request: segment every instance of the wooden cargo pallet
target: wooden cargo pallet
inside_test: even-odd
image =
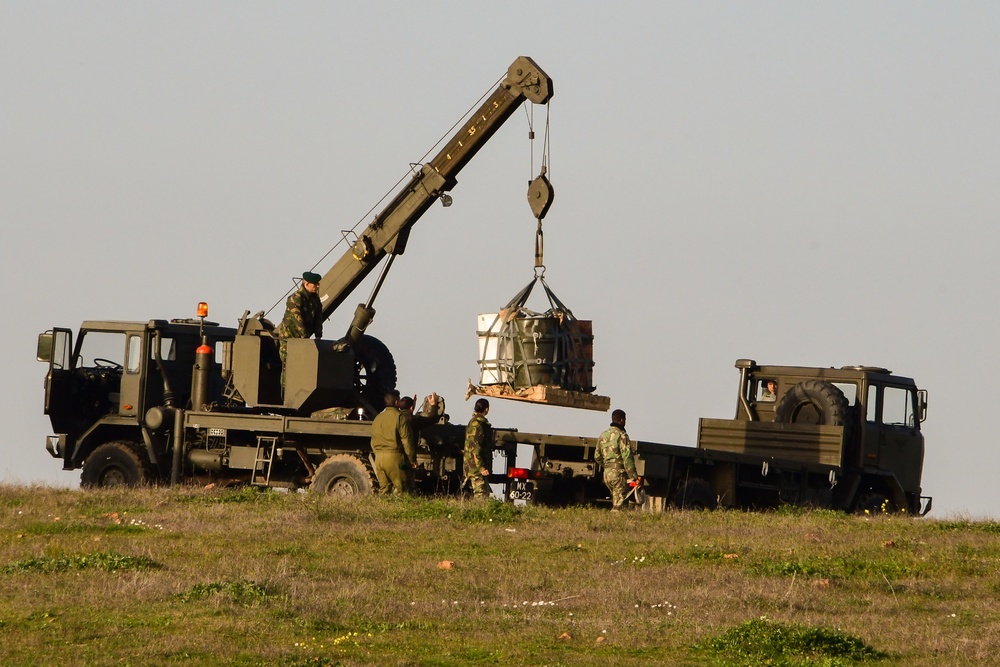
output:
[[[563,389],[552,385],[536,385],[527,388],[515,389],[503,384],[493,385],[474,385],[470,379],[466,395],[466,401],[473,395],[478,395],[502,399],[515,400],[564,407],[602,411],[610,410],[611,401],[609,397],[588,393]]]

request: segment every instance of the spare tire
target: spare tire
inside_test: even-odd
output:
[[[775,421],[782,423],[793,423],[844,426],[848,423],[847,414],[848,402],[842,391],[830,382],[821,380],[806,380],[793,386],[780,400],[775,409]]]
[[[375,413],[380,412],[385,406],[384,397],[387,392],[396,388],[397,376],[397,369],[392,355],[388,348],[378,339],[364,334],[355,346],[355,353],[357,365],[355,384],[358,393],[364,406]]]

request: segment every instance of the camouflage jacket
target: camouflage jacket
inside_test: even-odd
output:
[[[409,419],[401,410],[395,407],[386,407],[373,421],[371,429],[371,446],[373,451],[405,453],[411,465],[416,461],[416,443]]]
[[[490,441],[489,435],[491,427],[485,416],[474,413],[467,426],[464,450],[464,467],[467,472],[477,472],[483,468],[490,468],[492,463]]]
[[[317,339],[322,337],[323,322],[321,301],[318,295],[302,287],[287,299],[285,313],[280,326],[279,335],[284,338],[309,338],[315,335]]]
[[[602,465],[608,470],[615,469],[624,471],[630,479],[636,478],[637,474],[634,461],[634,453],[632,444],[625,430],[616,424],[611,424],[610,428],[600,435],[595,452],[595,463]]]

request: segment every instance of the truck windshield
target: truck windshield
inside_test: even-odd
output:
[[[77,367],[114,366],[122,367],[124,361],[126,347],[125,334],[120,332],[87,331],[81,334],[77,357]]]
[[[899,387],[885,386],[883,392],[882,423],[888,425],[911,427],[915,425],[915,416],[913,394],[910,390]]]

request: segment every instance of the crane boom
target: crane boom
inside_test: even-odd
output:
[[[386,391],[395,387],[396,369],[391,353],[381,342],[363,333],[376,312],[371,307],[394,257],[404,252],[410,229],[436,200],[455,186],[457,173],[468,163],[525,99],[537,104],[546,104],[553,94],[552,80],[528,57],[520,57],[513,62],[499,86],[432,160],[422,165],[320,280],[317,292],[322,305],[322,318],[325,322],[384,258],[382,270],[367,302],[358,305],[346,336],[339,340],[281,339],[262,311],[251,317],[246,310],[223,364],[232,390],[228,393],[250,407],[262,407],[305,414],[331,407],[363,407],[372,415],[381,409]],[[282,360],[280,349],[287,351]]]
[[[456,185],[456,176],[514,112],[524,99],[539,104],[547,104],[553,93],[552,81],[531,58],[522,56],[514,61],[500,85],[451,139],[438,154],[421,168],[359,236],[354,244],[322,277],[318,291],[323,308],[324,322],[372,271],[385,256],[403,254],[411,228],[437,199]],[[349,337],[356,340],[374,314],[370,303],[359,306]]]

